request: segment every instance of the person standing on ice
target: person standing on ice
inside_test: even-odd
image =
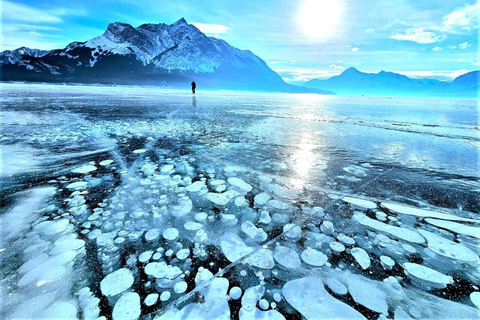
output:
[[[191,85],[192,87],[192,93],[195,94],[196,85],[195,81],[192,81]]]

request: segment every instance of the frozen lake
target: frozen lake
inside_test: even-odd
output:
[[[461,100],[331,96],[198,90],[196,97],[185,91],[154,88],[1,84],[0,141],[1,152],[0,267],[0,319],[58,318],[157,319],[410,319],[478,319],[480,315],[480,228],[479,113],[476,100]]]

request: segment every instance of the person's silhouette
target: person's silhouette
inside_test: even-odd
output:
[[[195,81],[192,81],[191,85],[192,87],[192,93],[195,94],[196,85]]]

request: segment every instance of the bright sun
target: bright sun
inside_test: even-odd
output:
[[[303,0],[298,17],[299,22],[302,32],[312,39],[325,39],[332,36],[339,21],[342,13],[342,7],[339,0]]]

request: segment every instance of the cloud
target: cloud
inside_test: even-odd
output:
[[[459,58],[458,57],[457,62],[467,62],[469,61],[463,58]]]
[[[359,47],[354,47],[350,50],[354,52],[355,52],[359,51]]]
[[[375,29],[371,28],[367,28],[365,32],[368,34],[370,34],[375,33]]]
[[[467,42],[464,42],[458,45],[459,50],[460,49],[466,49],[471,46],[471,44]]]
[[[438,46],[437,46],[433,48],[432,47],[432,51],[439,51],[443,50],[443,48]]]
[[[390,38],[401,41],[408,41],[415,42],[421,44],[429,44],[438,42],[442,42],[447,37],[444,35],[438,35],[430,31],[427,31],[423,28],[418,28],[414,29],[409,29],[403,34],[392,35]]]
[[[346,68],[340,65],[331,64],[329,67],[332,69],[338,70],[342,70]]]
[[[296,83],[305,82],[313,79],[320,78],[329,78],[333,76],[338,75],[340,70],[336,69],[329,69],[325,70],[313,69],[301,68],[285,69],[275,68],[274,71],[281,75],[284,80],[290,82]]]
[[[2,21],[23,21],[31,23],[58,23],[62,22],[62,19],[38,9],[24,5],[8,1],[2,0],[3,9],[2,16]]]
[[[229,29],[230,28],[224,25],[218,24],[197,23],[196,23],[190,23],[199,29],[201,31],[206,34],[211,35],[217,35],[222,34],[228,32]]]
[[[462,31],[468,31],[475,30],[480,28],[480,22],[478,16],[479,11],[480,13],[480,1],[477,1],[475,4],[466,6],[456,10],[445,16],[444,16],[442,24],[445,30],[445,31],[454,33]]]

